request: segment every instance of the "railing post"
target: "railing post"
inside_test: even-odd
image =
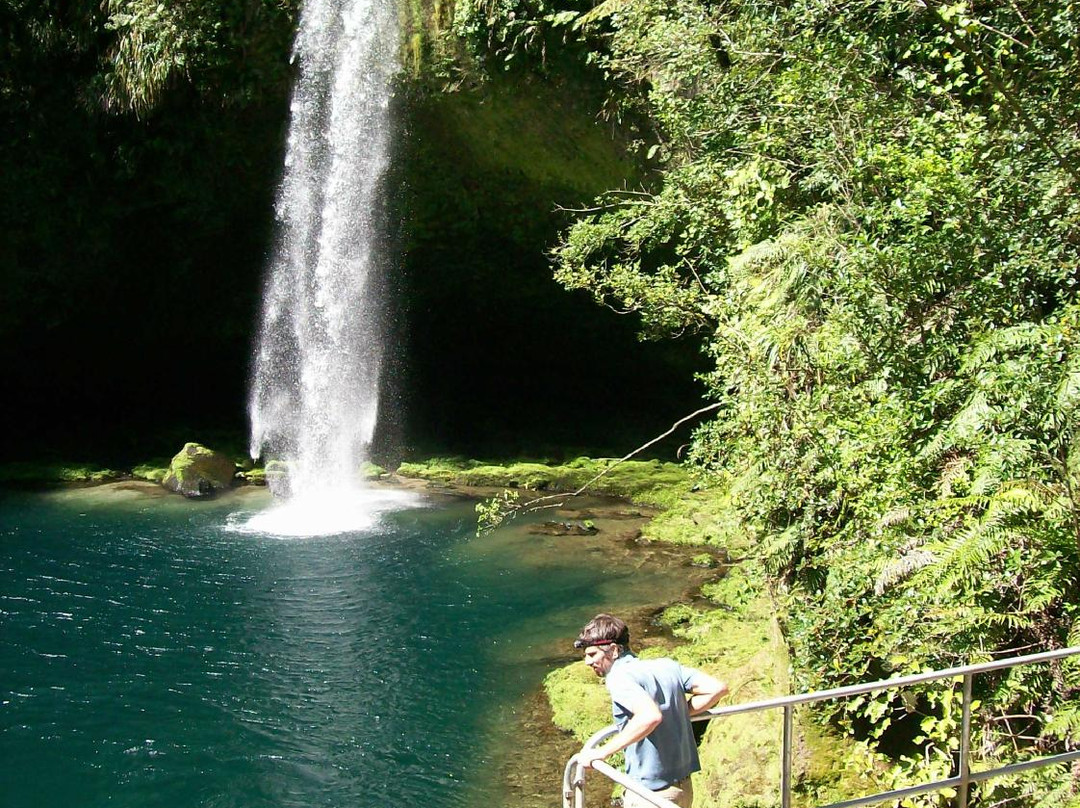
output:
[[[577,756],[572,756],[564,769],[562,796],[562,808],[584,808],[584,770],[577,761]]]
[[[971,722],[972,687],[973,673],[966,673],[963,680],[963,691],[959,775],[960,779],[957,802],[958,808],[966,808],[970,781],[970,744]]]
[[[791,798],[791,784],[793,717],[793,705],[785,705],[783,712],[783,732],[781,786],[782,794],[782,808],[790,808]]]

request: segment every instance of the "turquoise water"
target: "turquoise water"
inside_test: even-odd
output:
[[[54,804],[89,806],[455,806],[500,804],[504,794],[493,771],[500,749],[515,731],[514,716],[524,695],[535,691],[546,669],[572,656],[566,639],[597,609],[625,600],[631,590],[653,596],[665,576],[621,567],[594,545],[581,557],[558,542],[509,531],[481,541],[473,538],[474,514],[470,503],[417,508],[384,515],[370,531],[326,538],[286,539],[237,533],[230,526],[267,504],[262,494],[206,504],[93,489],[62,494],[0,494],[0,791],[5,808]],[[551,805],[558,801],[558,783],[551,783]]]

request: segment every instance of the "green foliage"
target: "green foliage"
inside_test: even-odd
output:
[[[287,51],[299,6],[298,0],[192,0],[164,3],[154,0],[80,0],[70,3],[5,0],[0,6],[8,62],[0,80],[7,94],[22,94],[46,76],[26,72],[32,65],[47,72],[64,62],[75,70],[84,104],[145,118],[161,104],[167,91],[188,82],[201,96],[222,106],[245,103],[279,87],[290,75],[283,56]]]
[[[196,81],[202,91],[212,93],[219,104],[249,100],[261,91],[256,82],[279,82],[288,76],[281,59],[281,31],[291,29],[300,4],[294,0],[188,0],[182,3],[162,3],[157,0],[103,0],[104,30],[112,34],[103,59],[101,77],[101,101],[106,109],[133,113],[141,117],[155,110],[169,87],[182,80]],[[241,87],[239,94],[229,91]]]
[[[494,497],[480,501],[476,504],[477,520],[477,531],[478,535],[496,528],[508,521],[519,507],[520,496],[518,491],[504,490]]]
[[[946,3],[795,0],[789,3],[607,0],[591,10],[534,1],[487,5],[497,54],[526,53],[559,30],[575,32],[612,89],[609,112],[650,121],[648,158],[658,173],[649,189],[606,193],[570,227],[553,252],[557,280],[619,311],[637,313],[646,339],[694,333],[716,368],[702,378],[722,412],[697,431],[689,456],[755,537],[763,565],[784,596],[798,689],[833,686],[1075,641],[1080,610],[1080,526],[1076,456],[1080,234],[1079,162],[1080,63],[1074,58],[1080,10],[1073,2]],[[850,765],[903,785],[949,771],[955,759],[955,705],[949,688],[869,699],[829,716],[861,740]],[[991,761],[1021,758],[1077,741],[1076,682],[1052,667],[980,679],[976,744]],[[982,787],[988,800],[1042,805],[1066,787],[1051,775]]]
[[[88,464],[72,463],[49,463],[9,462],[0,465],[0,484],[31,485],[63,483],[101,483],[118,479],[123,476],[122,472]]]

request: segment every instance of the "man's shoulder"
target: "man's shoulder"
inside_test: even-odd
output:
[[[635,656],[627,658],[609,672],[608,679],[615,677],[617,681],[624,678],[633,681],[640,682],[644,680],[680,674],[687,669],[676,661],[668,657],[657,657],[644,659]]]
[[[634,660],[638,669],[644,671],[666,671],[677,670],[683,668],[681,664],[675,660],[669,657],[656,657],[644,659],[635,657]]]

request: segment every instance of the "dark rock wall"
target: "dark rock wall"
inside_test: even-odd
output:
[[[475,453],[564,453],[630,450],[692,408],[699,394],[691,378],[699,359],[690,345],[641,343],[635,338],[635,320],[598,307],[588,297],[566,293],[552,279],[547,255],[569,215],[563,209],[589,205],[599,191],[633,182],[635,171],[616,132],[599,120],[583,87],[535,79],[492,82],[468,92],[423,95],[406,101],[406,123],[398,179],[402,217],[402,287],[407,307],[407,439],[422,451],[457,450]]]
[[[263,273],[272,239],[274,193],[280,170],[288,101],[287,84],[267,86],[253,102],[219,106],[181,83],[147,119],[105,114],[85,102],[85,81],[92,69],[73,57],[71,64],[12,66],[4,82],[25,92],[4,97],[0,190],[0,357],[10,431],[5,453],[24,456],[49,451],[141,456],[220,429],[243,445],[248,368]],[[402,87],[400,151],[388,187],[394,322],[382,445],[387,452],[556,453],[632,449],[694,405],[698,394],[690,375],[699,358],[690,347],[637,343],[632,322],[562,290],[552,281],[546,255],[566,218],[558,206],[576,207],[634,175],[616,134],[596,119],[597,104],[583,88],[549,79],[496,80],[447,94]]]

